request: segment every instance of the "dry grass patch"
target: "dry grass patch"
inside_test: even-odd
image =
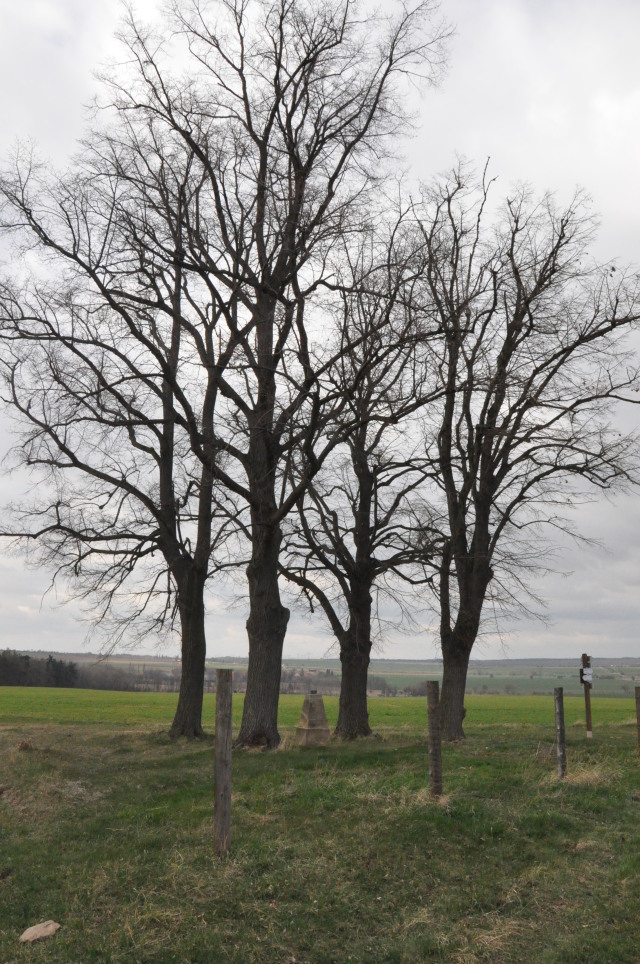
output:
[[[620,778],[622,772],[620,766],[611,762],[573,762],[568,762],[568,772],[565,778],[559,778],[557,771],[546,774],[540,782],[544,785],[549,785],[555,783],[570,786],[601,788],[614,785]]]
[[[536,904],[546,900],[544,884],[548,870],[544,865],[537,863],[529,867],[517,877],[506,891],[504,899],[505,908],[514,905]]]
[[[425,907],[420,909],[420,911],[407,920],[401,925],[400,930],[405,931],[415,927],[425,926],[431,928],[435,928],[436,922],[434,915],[430,908]]]
[[[599,841],[591,839],[581,839],[576,844],[574,848],[576,852],[593,851],[602,850],[602,843]]]
[[[531,924],[525,924],[522,920],[505,919],[493,914],[494,918],[488,931],[473,936],[471,944],[479,946],[484,951],[490,951],[493,959],[495,959],[495,955],[500,953],[504,954],[513,944],[515,938],[522,938],[525,934],[530,933],[533,928]]]

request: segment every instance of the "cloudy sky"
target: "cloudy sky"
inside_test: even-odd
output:
[[[442,13],[456,25],[448,74],[438,90],[425,93],[415,105],[420,114],[419,129],[407,147],[407,161],[415,175],[424,179],[448,168],[460,154],[481,168],[488,156],[502,188],[524,180],[540,191],[551,189],[566,199],[577,185],[587,189],[602,220],[596,255],[640,265],[640,62],[637,57],[640,17],[639,0],[442,0]],[[117,51],[112,37],[122,10],[117,0],[26,0],[0,3],[0,154],[4,157],[18,138],[35,140],[41,155],[63,165],[83,130],[84,110],[96,85],[91,73]],[[476,657],[575,656],[586,650],[597,656],[640,656],[640,497],[628,497],[583,508],[577,518],[581,532],[602,544],[591,548],[567,546],[556,563],[570,575],[547,578],[536,587],[548,600],[548,626],[524,620],[516,632],[484,637]],[[59,606],[44,593],[49,582],[45,573],[27,571],[20,560],[0,555],[0,647],[81,651],[87,631],[73,606]],[[223,600],[213,601],[207,622],[210,655],[246,654],[245,613],[227,610]],[[325,655],[332,642],[320,626],[294,618],[284,651],[287,656]],[[436,640],[427,633],[412,637],[390,637],[380,655],[408,658],[437,656]],[[0,505],[15,493],[15,481],[0,477]],[[5,452],[10,444],[10,427],[6,418],[1,422],[0,446]],[[152,16],[159,5],[147,0],[136,8]],[[637,425],[640,412],[626,415],[627,426]]]

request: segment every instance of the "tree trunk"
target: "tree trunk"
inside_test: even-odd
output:
[[[368,718],[367,695],[367,682],[371,648],[371,614],[372,598],[370,593],[371,581],[368,575],[363,577],[361,572],[355,571],[350,578],[350,600],[349,607],[350,623],[348,631],[340,637],[340,656],[342,667],[342,674],[338,722],[334,733],[344,739],[351,739],[372,734]],[[365,558],[368,569],[369,558]]]
[[[242,722],[236,745],[276,747],[280,741],[277,723],[283,645],[290,611],[281,604],[278,577],[281,530],[277,520],[277,503],[275,488],[278,461],[281,456],[279,438],[274,437],[274,418],[276,391],[275,374],[278,362],[274,357],[274,343],[276,299],[273,293],[263,293],[257,296],[254,312],[257,352],[257,393],[255,405],[249,418],[249,443],[247,461],[248,480],[251,497],[251,525],[252,555],[247,571],[250,610],[246,626],[249,639],[249,660]]]
[[[372,732],[369,723],[367,700],[367,685],[368,669],[370,661],[369,652],[362,652],[355,648],[345,648],[341,647],[340,657],[342,666],[342,673],[338,720],[335,730],[335,735],[347,739],[354,739],[361,736],[368,736]]]
[[[463,720],[465,714],[464,701],[467,674],[471,648],[455,646],[453,642],[445,643],[443,640],[442,649],[444,671],[440,705],[441,709],[441,729],[443,740],[452,741],[464,739]]]
[[[205,667],[206,647],[204,617],[204,587],[205,581],[200,574],[192,572],[185,578],[183,587],[178,587],[178,603],[181,622],[182,644],[182,654],[181,677],[178,704],[170,732],[171,737],[185,736],[191,738],[203,736],[202,713]]]
[[[278,557],[280,541],[280,527],[263,527],[253,524],[254,546],[252,560],[247,570],[250,604],[250,614],[246,624],[249,640],[249,658],[246,689],[241,727],[235,746],[258,746],[277,747],[280,741],[277,724],[283,645],[290,613],[281,603],[278,581]]]
[[[340,639],[340,656],[342,667],[342,674],[338,721],[334,734],[347,740],[370,735],[367,700],[367,682],[371,648],[371,620],[373,571],[372,552],[372,516],[374,476],[368,462],[367,435],[367,424],[365,420],[350,441],[350,453],[353,466],[358,482],[358,496],[354,507],[354,521],[355,565],[349,574],[349,629]]]
[[[466,598],[459,605],[455,622],[452,626],[449,602],[449,583],[447,574],[441,581],[441,642],[444,672],[441,696],[441,732],[444,740],[453,741],[464,739],[463,720],[465,715],[464,700],[470,654],[477,638],[486,588],[491,577],[490,567],[485,562],[480,580],[476,573],[473,591],[464,586]],[[458,583],[461,583],[461,573],[466,577],[463,559],[456,564]]]

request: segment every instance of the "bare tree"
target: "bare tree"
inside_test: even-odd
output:
[[[487,213],[488,186],[459,171],[427,192],[419,218],[428,253],[424,285],[444,334],[444,352],[436,375],[445,397],[425,413],[426,452],[436,468],[426,499],[440,517],[444,542],[437,588],[444,673],[442,693],[442,727],[447,739],[462,738],[467,667],[487,602],[503,608],[526,601],[529,569],[545,568],[549,530],[573,531],[568,516],[574,502],[637,479],[637,438],[618,432],[614,416],[619,402],[637,401],[638,366],[624,339],[640,320],[640,295],[638,275],[595,264],[587,255],[595,225],[580,194],[563,210],[548,195],[537,201],[523,188],[505,202],[496,222]]]
[[[431,466],[425,455],[417,414],[438,396],[440,390],[429,375],[440,358],[438,329],[429,330],[431,313],[424,313],[415,292],[424,267],[422,239],[407,230],[402,214],[387,237],[370,238],[358,247],[356,256],[344,255],[350,271],[343,274],[340,330],[343,343],[339,364],[332,371],[337,391],[347,402],[329,431],[343,438],[298,503],[298,515],[288,518],[281,567],[287,579],[299,587],[311,605],[319,603],[339,644],[342,673],[337,735],[347,739],[368,735],[367,679],[373,640],[383,629],[382,608],[409,615],[402,598],[410,588],[414,592],[434,575],[437,534],[430,523],[429,510],[415,499]]]
[[[110,621],[113,647],[134,621],[148,633],[179,620],[182,645],[181,687],[172,733],[200,735],[205,657],[204,590],[211,568],[228,562],[227,546],[236,513],[230,488],[216,494],[212,465],[220,463],[212,431],[218,379],[233,353],[233,339],[224,328],[225,342],[218,333],[220,315],[229,309],[196,273],[186,271],[181,261],[187,209],[197,209],[200,184],[183,145],[160,141],[153,123],[131,127],[125,118],[112,132],[93,136],[78,157],[74,172],[58,179],[23,156],[0,180],[4,226],[23,257],[0,286],[0,358],[7,400],[24,427],[18,457],[43,482],[8,534],[36,545],[32,557],[68,578],[75,591],[89,601],[94,622]]]
[[[190,265],[234,301],[235,314],[227,318],[236,344],[234,369],[219,385],[227,410],[217,429],[218,448],[228,460],[236,491],[248,509],[249,671],[239,743],[278,745],[277,715],[282,649],[290,611],[281,602],[278,580],[281,526],[334,443],[312,452],[306,440],[315,436],[323,400],[319,368],[325,371],[321,320],[312,301],[333,276],[329,254],[334,240],[350,230],[362,209],[375,207],[374,192],[386,147],[404,126],[400,81],[433,79],[442,64],[445,27],[434,23],[435,3],[429,0],[389,18],[373,15],[363,18],[348,0],[319,5],[301,0],[280,0],[275,4],[226,0],[209,4],[192,0],[175,6],[174,20],[187,45],[188,77],[174,79],[154,38],[131,21],[125,35],[137,70],[137,81],[114,85],[114,101],[120,111],[156,119],[185,143],[199,169],[207,199],[190,228],[184,254]],[[294,449],[302,453],[306,466],[294,489],[286,490],[287,464]]]

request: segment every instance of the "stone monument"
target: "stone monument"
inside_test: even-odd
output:
[[[296,744],[303,746],[318,746],[325,745],[329,742],[330,732],[326,716],[322,695],[313,690],[305,698],[300,719],[296,731]]]

